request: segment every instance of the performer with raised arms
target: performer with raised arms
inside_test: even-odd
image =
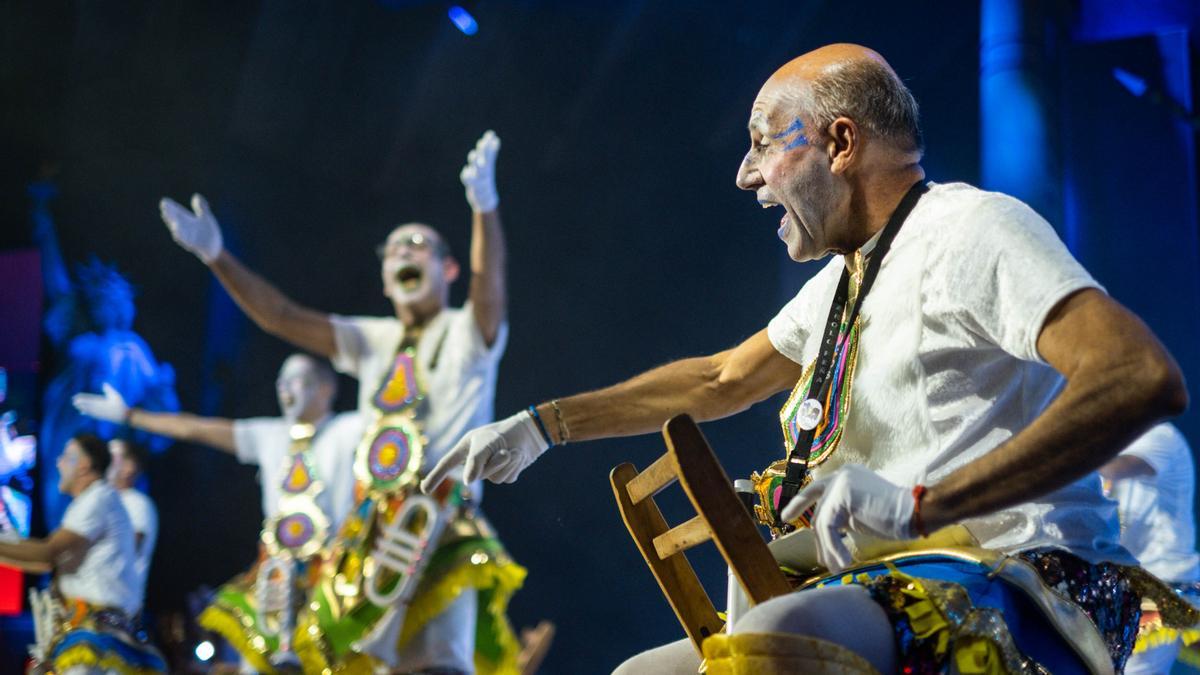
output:
[[[499,139],[490,131],[479,140],[460,176],[473,212],[469,299],[463,308],[448,308],[449,287],[462,271],[442,236],[427,224],[409,223],[394,228],[380,249],[383,290],[394,310],[391,317],[346,317],[314,311],[291,300],[224,250],[220,228],[203,197],[194,196],[190,210],[167,198],[161,202],[162,215],[176,241],[207,264],[242,309],[263,329],[311,352],[330,358],[338,369],[360,380],[359,409],[368,428],[353,463],[360,499],[335,540],[299,628],[296,647],[307,671],[340,666],[386,667],[402,672],[487,672],[512,670],[520,648],[505,615],[508,598],[523,581],[525,571],[512,562],[478,510],[480,492],[447,473],[427,498],[417,489],[418,481],[467,429],[491,421],[497,368],[507,340],[504,245],[494,175]]]

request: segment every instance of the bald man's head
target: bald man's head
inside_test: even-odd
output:
[[[851,118],[865,131],[905,152],[923,152],[923,138],[920,130],[918,106],[911,93],[880,54],[868,48],[851,44],[835,44],[822,47],[795,58],[776,71],[763,86],[758,97],[778,97],[795,103],[799,109],[798,113],[808,119],[807,130],[810,142],[821,139],[832,122],[839,117]]]

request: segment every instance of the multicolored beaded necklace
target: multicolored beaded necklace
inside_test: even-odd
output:
[[[896,234],[928,186],[922,179],[911,186],[881,231],[865,266],[861,251],[855,253],[853,272],[849,265],[844,268],[826,320],[818,355],[802,376],[780,413],[786,458],[772,464],[761,474],[756,473],[751,476],[761,503],[755,509],[756,515],[777,535],[811,524],[811,509],[793,523],[783,523],[778,514],[810,479],[809,467],[825,461],[838,446],[850,409],[850,391],[857,359],[859,336],[861,330],[860,309]]]

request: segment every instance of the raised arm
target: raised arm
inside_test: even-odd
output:
[[[671,416],[685,412],[702,422],[738,413],[751,405],[794,385],[801,375],[801,367],[775,350],[764,329],[733,349],[710,356],[685,359],[661,366],[615,386],[535,406],[541,421],[554,444],[654,432]],[[531,414],[524,412],[468,433],[435,467],[421,484],[424,490],[434,489],[457,465],[464,465],[464,477],[469,481],[485,478],[498,482],[511,482],[549,446]]]
[[[1071,295],[1054,310],[1039,335],[1037,346],[1041,356],[1067,379],[1067,385],[1051,405],[1031,425],[992,452],[950,474],[943,481],[929,487],[922,503],[922,517],[927,530],[1030,500],[1067,485],[1100,468],[1154,422],[1180,413],[1187,407],[1187,393],[1179,367],[1151,331],[1137,317],[1101,291],[1090,289]]]
[[[80,393],[73,396],[72,403],[81,414],[119,424],[124,424],[153,433],[185,441],[209,446],[232,454],[236,453],[232,419],[203,417],[186,413],[168,413],[152,412],[129,407],[119,393],[107,383],[103,385],[104,395]]]
[[[494,342],[507,311],[506,266],[506,250],[501,220],[498,209],[499,200],[495,184],[495,162],[501,143],[495,133],[489,130],[480,139],[473,150],[469,152],[466,164],[460,174],[472,212],[472,236],[470,254],[470,277],[469,297],[477,324],[488,346]]]
[[[71,293],[71,284],[59,243],[49,203],[57,194],[57,188],[53,183],[46,181],[39,181],[30,184],[26,189],[30,199],[30,215],[32,223],[32,237],[40,252],[44,290],[48,300],[52,303],[62,299]]]
[[[242,310],[262,329],[302,349],[331,358],[336,350],[333,328],[329,315],[307,308],[291,300],[269,282],[246,267],[224,248],[220,228],[205,199],[193,194],[191,210],[168,198],[160,200],[160,212],[172,235],[179,245],[194,254],[209,267]]]

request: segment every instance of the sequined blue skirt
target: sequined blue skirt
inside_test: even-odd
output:
[[[893,625],[897,648],[898,672],[922,675],[949,672],[954,649],[939,648],[937,636],[921,637],[908,610],[914,598],[909,578],[927,582],[929,594],[944,596],[936,604],[945,610],[948,605],[966,607],[972,626],[951,626],[950,634],[972,633],[1009,646],[1006,672],[1064,675],[1085,674],[1089,672],[1079,655],[1024,590],[990,573],[990,566],[945,555],[932,553],[908,556],[889,563],[858,567],[850,574],[826,579],[818,585],[863,584],[886,612]],[[1130,589],[1119,565],[1108,563],[1091,564],[1063,550],[1043,549],[1021,553],[1016,556],[1033,565],[1047,589],[1079,607],[1097,628],[1111,656],[1116,672],[1120,672],[1135,643],[1141,601]],[[961,617],[949,617],[951,624],[965,620]]]

